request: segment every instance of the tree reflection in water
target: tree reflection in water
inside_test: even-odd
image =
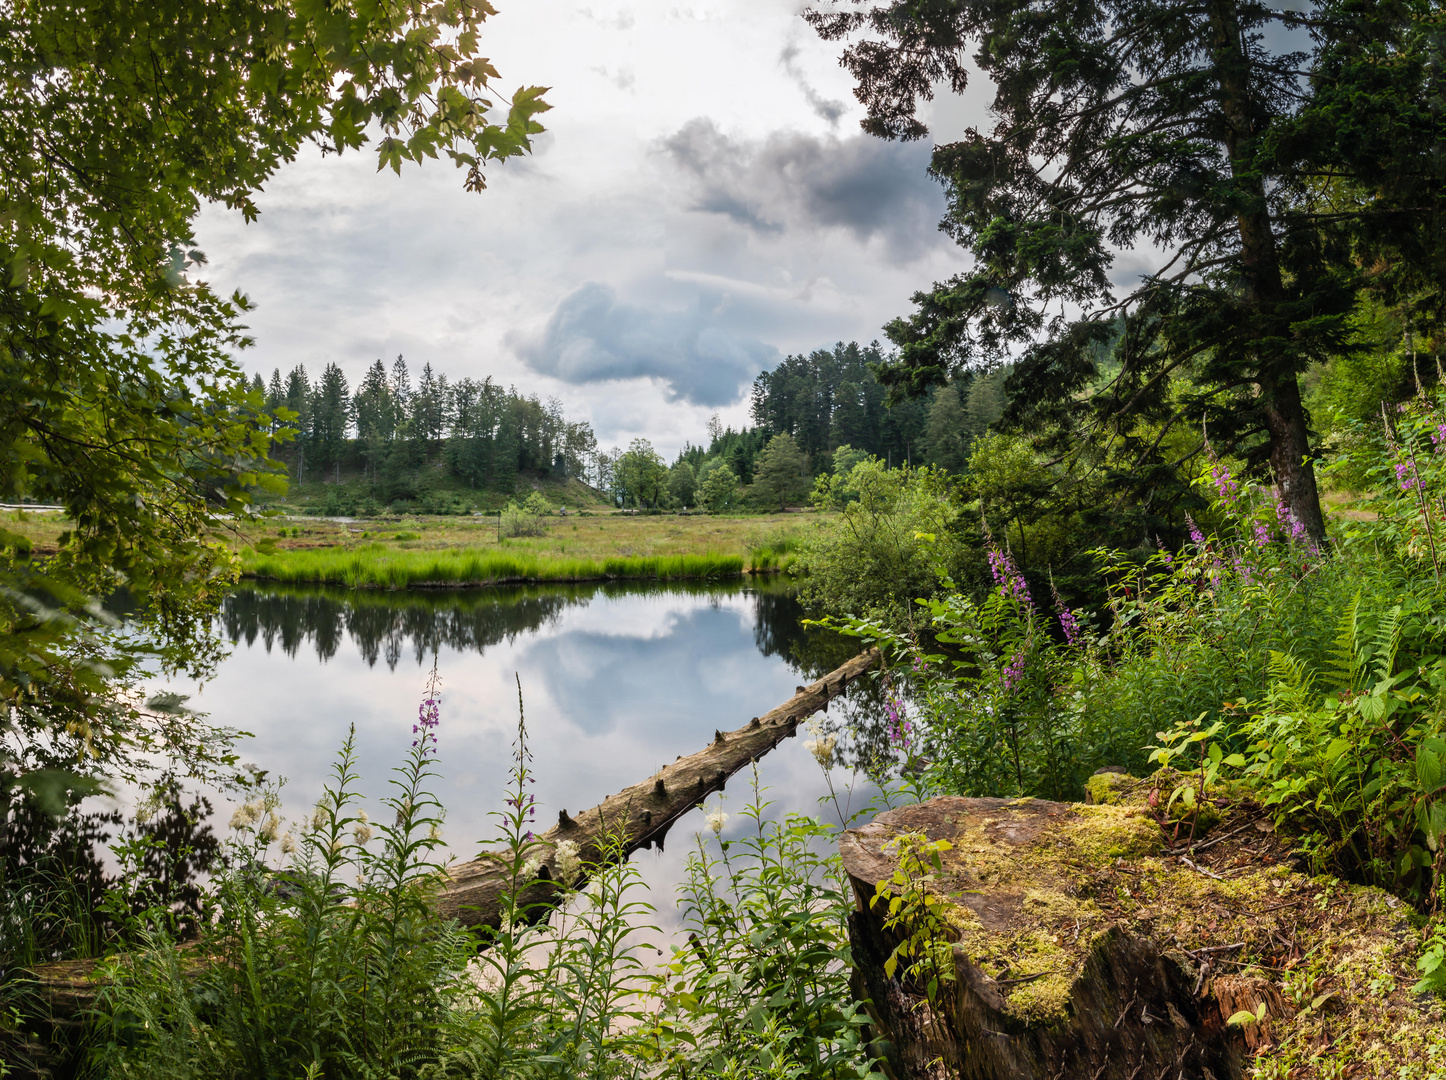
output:
[[[657,593],[722,596],[744,593],[753,600],[755,643],[763,656],[780,656],[807,683],[836,668],[860,649],[860,642],[831,631],[803,625],[804,613],[787,580],[765,578],[733,583],[600,583],[445,590],[352,590],[334,587],[242,584],[224,602],[220,619],[227,638],[253,647],[259,640],[268,653],[277,647],[290,658],[309,647],[323,664],[335,656],[344,639],[350,638],[370,668],[380,660],[393,672],[406,656],[420,668],[442,647],[479,652],[554,625],[568,608],[587,606],[596,596]],[[825,732],[839,733],[835,762],[878,778],[896,762],[896,748],[890,743],[881,688],[873,677],[851,686],[848,696],[814,721]]]

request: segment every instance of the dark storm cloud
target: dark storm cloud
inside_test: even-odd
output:
[[[702,406],[723,406],[737,401],[742,387],[777,361],[778,351],[770,345],[727,329],[716,307],[701,299],[682,311],[646,308],[620,301],[611,287],[590,281],[560,301],[541,334],[534,339],[512,341],[516,351],[532,370],[577,385],[643,377],[657,378],[666,385],[669,400],[683,400]]]
[[[737,141],[721,133],[709,119],[695,119],[664,141],[664,150],[675,165],[688,176],[695,190],[694,209],[723,215],[761,234],[801,228],[844,228],[863,243],[880,237],[894,261],[910,261],[937,244],[949,243],[936,227],[945,207],[942,190],[926,173],[931,148],[919,143],[893,143],[867,136],[819,138],[800,133],[775,133],[762,142]]]
[[[809,82],[797,62],[801,50],[797,43],[790,43],[783,50],[780,56],[780,63],[802,92],[815,114],[835,128],[847,109],[846,103],[835,99],[825,99]]]

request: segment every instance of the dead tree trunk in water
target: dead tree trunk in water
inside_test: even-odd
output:
[[[604,800],[601,804],[571,817],[562,809],[557,825],[539,836],[537,852],[545,857],[540,873],[550,877],[555,846],[564,840],[575,843],[584,862],[597,863],[610,856],[625,857],[638,848],[659,846],[677,819],[702,802],[708,794],[722,789],[728,778],[795,733],[798,725],[816,712],[827,709],[828,702],[879,661],[879,650],[871,648],[798,692],[790,700],[732,732],[716,732],[712,745],[663,768],[655,775]],[[469,926],[497,926],[500,920],[500,900],[512,881],[500,861],[484,857],[451,867],[437,905],[440,913]],[[525,901],[545,900],[551,888],[544,882],[524,896]]]

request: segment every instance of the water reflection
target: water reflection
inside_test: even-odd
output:
[[[307,646],[324,663],[334,658],[344,641],[350,639],[369,668],[382,661],[393,672],[404,657],[421,666],[441,649],[482,653],[488,648],[556,627],[565,610],[588,607],[597,598],[615,599],[659,594],[713,598],[743,595],[751,600],[754,644],[764,657],[780,656],[809,681],[838,666],[859,650],[857,642],[828,631],[802,626],[802,609],[785,582],[764,579],[758,582],[723,584],[679,583],[663,586],[635,583],[530,586],[429,592],[350,590],[338,588],[243,585],[224,602],[220,622],[227,638],[250,649],[259,642],[269,654],[275,647],[293,660]]]

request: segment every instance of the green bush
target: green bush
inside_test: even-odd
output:
[[[842,509],[839,517],[818,537],[803,544],[798,563],[807,574],[800,581],[800,599],[815,612],[862,615],[887,612],[908,619],[910,598],[931,596],[939,589],[940,569],[959,575],[968,555],[954,526],[959,513],[953,482],[945,473],[926,467],[890,469],[875,457],[856,464],[846,475],[819,477],[812,496],[817,506]]]

